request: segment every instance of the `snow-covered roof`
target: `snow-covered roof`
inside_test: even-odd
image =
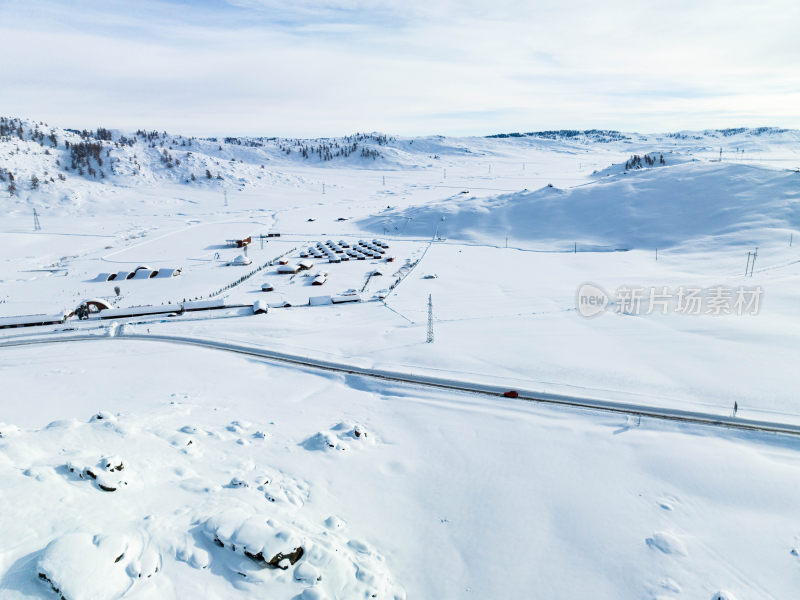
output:
[[[161,278],[167,278],[179,275],[181,272],[181,268],[161,268],[155,277],[160,279]]]
[[[203,310],[220,308],[224,308],[228,306],[228,304],[225,298],[217,298],[215,299],[189,301],[183,302],[182,305],[184,310]]]
[[[0,328],[7,327],[43,324],[51,324],[63,322],[65,316],[62,312],[61,314],[49,315],[45,314],[27,315],[0,317]]]
[[[247,256],[243,254],[237,256],[230,264],[238,266],[248,265],[252,263],[252,259]]]
[[[151,269],[145,268],[137,269],[132,279],[138,280],[141,279],[148,279],[158,272]]]
[[[137,306],[121,308],[116,308],[102,311],[98,314],[99,318],[104,319],[122,318],[130,316],[136,316],[152,314],[164,314],[172,312],[178,312],[182,310],[181,304],[166,304],[164,305],[153,305]]]
[[[280,273],[295,273],[299,270],[297,265],[290,265],[286,264],[288,265],[281,265],[277,268],[277,272]]]
[[[332,302],[337,303],[356,302],[361,301],[361,296],[357,294],[352,295],[338,295],[332,296]]]

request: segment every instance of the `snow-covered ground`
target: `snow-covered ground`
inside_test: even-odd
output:
[[[274,307],[264,316],[243,308],[124,319],[126,331],[230,341],[358,366],[670,408],[738,416],[800,424],[794,365],[800,360],[800,239],[793,240],[800,223],[800,132],[777,130],[707,131],[657,135],[561,132],[494,138],[388,138],[376,134],[336,140],[207,140],[113,132],[111,141],[26,122],[0,141],[0,174],[14,173],[15,195],[0,194],[0,317],[73,311],[87,298],[122,307],[214,298],[239,306],[262,300]],[[0,514],[0,598],[49,597],[56,588],[66,599],[131,597],[422,598],[567,597],[620,598],[787,598],[800,582],[800,532],[792,513],[799,474],[795,439],[531,405],[513,400],[425,390],[352,376],[319,373],[206,349],[114,338],[87,342],[0,349],[4,402],[0,430],[0,501],[13,508]],[[293,276],[276,273],[279,256],[296,265],[303,249],[331,240],[355,244],[377,238],[388,242],[387,257],[337,263],[311,258],[313,268]],[[65,328],[104,333],[110,321],[70,319],[56,327],[0,329],[0,343]],[[588,282],[608,295],[605,315],[581,317],[579,288]],[[108,281],[99,275],[143,268],[182,270],[177,277]],[[75,166],[64,142],[102,144],[101,159]],[[360,291],[361,303],[307,306],[309,298],[352,290]],[[225,241],[251,235],[247,266],[227,266],[242,252]],[[433,299],[435,343],[425,344],[428,295]],[[699,290],[698,315],[680,306],[686,290]],[[758,306],[736,305],[737,295],[758,290]],[[625,290],[641,292],[642,310],[635,310]],[[325,284],[313,287],[309,276],[327,273]]]

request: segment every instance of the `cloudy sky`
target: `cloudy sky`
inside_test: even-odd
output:
[[[401,135],[445,134],[466,135],[562,128],[608,128],[651,132],[695,128],[770,125],[800,128],[800,1],[586,0],[291,0],[73,0],[0,0],[0,115],[28,117],[61,126],[165,129],[193,135],[243,135],[319,136],[378,130]]]

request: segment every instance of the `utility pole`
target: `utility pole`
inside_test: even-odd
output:
[[[793,233],[790,233],[790,242],[789,247],[792,247],[793,239]]]
[[[752,278],[753,274],[754,266],[757,256],[758,251],[758,247],[757,246],[753,254],[753,257],[751,265],[750,275]]]
[[[225,190],[224,193],[224,206],[227,207],[228,207],[228,197],[227,190]]]
[[[655,251],[655,260],[658,261],[658,248],[656,248]]]
[[[752,253],[748,251],[747,256],[747,261],[745,273],[745,276],[747,276],[749,272],[751,256],[752,256]]]
[[[386,184],[385,183],[385,176],[386,175],[382,176],[382,186],[384,186],[384,188]]]
[[[427,336],[426,343],[434,343],[433,317],[433,312],[432,295],[429,294],[428,305],[428,315],[427,332]]]
[[[35,208],[33,208],[34,227],[34,231],[38,231],[41,230],[41,227],[39,219],[38,214]]]
[[[323,181],[322,186],[322,193],[324,196],[325,192],[325,184]]]
[[[444,168],[443,171],[443,179],[446,180],[447,173],[446,172],[446,168]]]

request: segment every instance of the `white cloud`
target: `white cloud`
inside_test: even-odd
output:
[[[738,2],[674,2],[664,5],[648,2],[408,2],[344,0],[326,2],[253,0],[207,1],[191,5],[153,0],[137,3],[86,1],[71,4],[12,0],[0,6],[0,55],[4,56],[0,111],[70,126],[148,127],[197,134],[329,135],[374,129],[403,134],[446,133],[472,134],[565,127],[603,127],[652,131],[672,129],[761,124],[800,127],[800,49],[793,29],[800,20],[800,7],[791,2],[771,2],[769,6]]]

